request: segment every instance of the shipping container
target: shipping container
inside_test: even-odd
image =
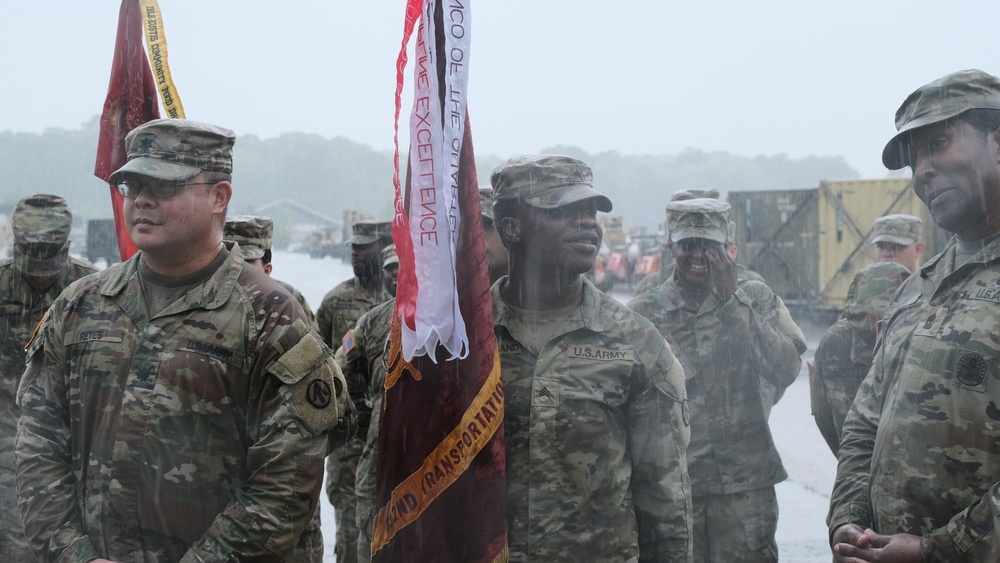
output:
[[[759,273],[794,312],[837,313],[843,306],[849,285],[858,270],[875,261],[875,248],[872,243],[874,220],[884,215],[902,213],[923,218],[923,237],[926,247],[921,258],[925,260],[938,253],[946,244],[948,235],[933,223],[925,207],[910,187],[909,179],[822,181],[818,188],[797,190],[731,191],[728,195],[739,253],[738,262]]]

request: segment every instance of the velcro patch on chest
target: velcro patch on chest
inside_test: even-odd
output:
[[[629,361],[635,361],[634,350],[618,350],[600,347],[585,345],[569,345],[567,349],[567,357],[586,359],[601,361],[614,361],[618,360]]]

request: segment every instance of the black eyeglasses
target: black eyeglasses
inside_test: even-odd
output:
[[[154,179],[127,178],[117,185],[118,192],[125,198],[133,198],[137,197],[141,190],[146,189],[148,194],[154,198],[159,199],[163,199],[173,197],[176,193],[178,188],[186,186],[199,185],[215,185],[220,181],[200,182],[170,182]]]

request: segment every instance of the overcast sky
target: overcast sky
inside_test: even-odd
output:
[[[675,154],[688,147],[747,156],[784,154],[792,158],[841,155],[865,177],[884,177],[879,153],[893,131],[893,113],[912,89],[950,72],[973,67],[1000,74],[996,33],[1000,4],[997,0],[943,3],[923,0],[678,2],[670,0],[470,0],[473,17],[469,100],[476,151],[504,157],[560,144],[576,145],[589,152],[613,150],[628,154]],[[239,0],[160,0],[169,48],[169,64],[188,117],[268,138],[293,130],[348,138],[380,149],[391,149],[395,60],[402,34],[404,0],[313,1]],[[0,130],[39,132],[49,127],[75,129],[98,113],[106,95],[120,2],[116,0],[89,0],[85,2],[7,2],[0,23],[0,73],[4,85],[0,100]],[[412,91],[412,64],[407,70],[407,91]]]

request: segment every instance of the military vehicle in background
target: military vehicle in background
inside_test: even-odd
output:
[[[759,273],[782,299],[797,318],[813,318],[818,323],[835,319],[842,309],[850,283],[858,269],[875,261],[874,247],[871,243],[874,220],[886,214],[902,213],[921,217],[923,221],[924,260],[938,253],[947,242],[948,235],[934,224],[922,202],[915,196],[908,179],[823,181],[814,189],[753,191],[730,191],[728,195],[739,253],[738,262]]]
[[[114,219],[91,219],[87,223],[85,255],[88,261],[96,264],[98,260],[103,258],[108,266],[112,265],[121,261]]]

